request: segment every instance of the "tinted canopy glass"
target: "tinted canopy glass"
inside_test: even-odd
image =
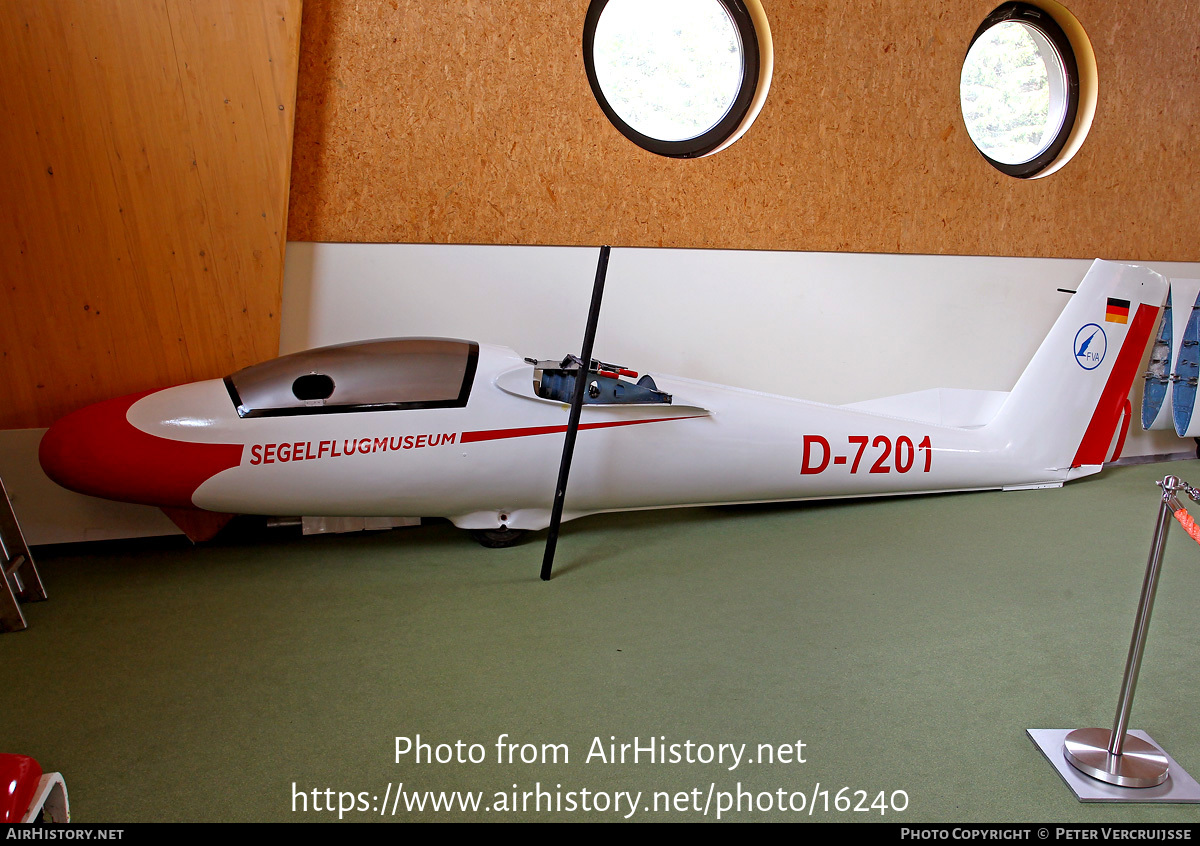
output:
[[[452,339],[412,338],[360,342],[315,349],[281,357],[240,370],[224,380],[241,417],[276,416],[317,413],[465,406],[479,357],[477,343]]]

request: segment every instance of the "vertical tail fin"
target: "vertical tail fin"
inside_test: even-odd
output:
[[[1008,438],[1009,442],[1044,468],[1062,470],[1103,464],[1167,293],[1167,279],[1149,268],[1097,260],[1093,264],[989,427]]]

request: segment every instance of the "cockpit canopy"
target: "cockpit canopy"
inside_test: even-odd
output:
[[[463,340],[432,338],[405,338],[350,343],[314,349],[281,357],[237,371],[223,380],[240,417],[292,416],[306,414],[466,406],[478,361],[478,343]]]

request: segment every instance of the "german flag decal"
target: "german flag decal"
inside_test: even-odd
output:
[[[1124,324],[1128,323],[1130,304],[1129,300],[1113,298],[1108,298],[1105,321]]]

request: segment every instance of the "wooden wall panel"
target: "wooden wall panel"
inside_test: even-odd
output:
[[[70,409],[113,395],[224,374],[276,354],[300,19],[300,0],[55,0],[6,0],[0,8],[0,195],[4,201],[0,221],[0,427],[45,426]]]
[[[1076,158],[1046,180],[1020,181],[1003,176],[983,162],[966,135],[958,107],[959,70],[972,32],[999,0],[864,0],[855,4],[811,0],[764,0],[775,42],[775,78],[762,114],[746,136],[723,153],[703,160],[679,161],[657,157],[630,144],[606,121],[588,89],[581,57],[581,27],[588,1],[468,0],[449,5],[400,0],[374,4],[310,0],[304,10],[289,238],[294,240],[458,243],[579,244],[1181,260],[1198,260],[1200,158],[1191,151],[1200,131],[1200,89],[1196,58],[1200,21],[1185,0],[1169,0],[1151,7],[1086,0],[1067,3],[1091,37],[1099,63],[1100,97],[1092,133]]]

